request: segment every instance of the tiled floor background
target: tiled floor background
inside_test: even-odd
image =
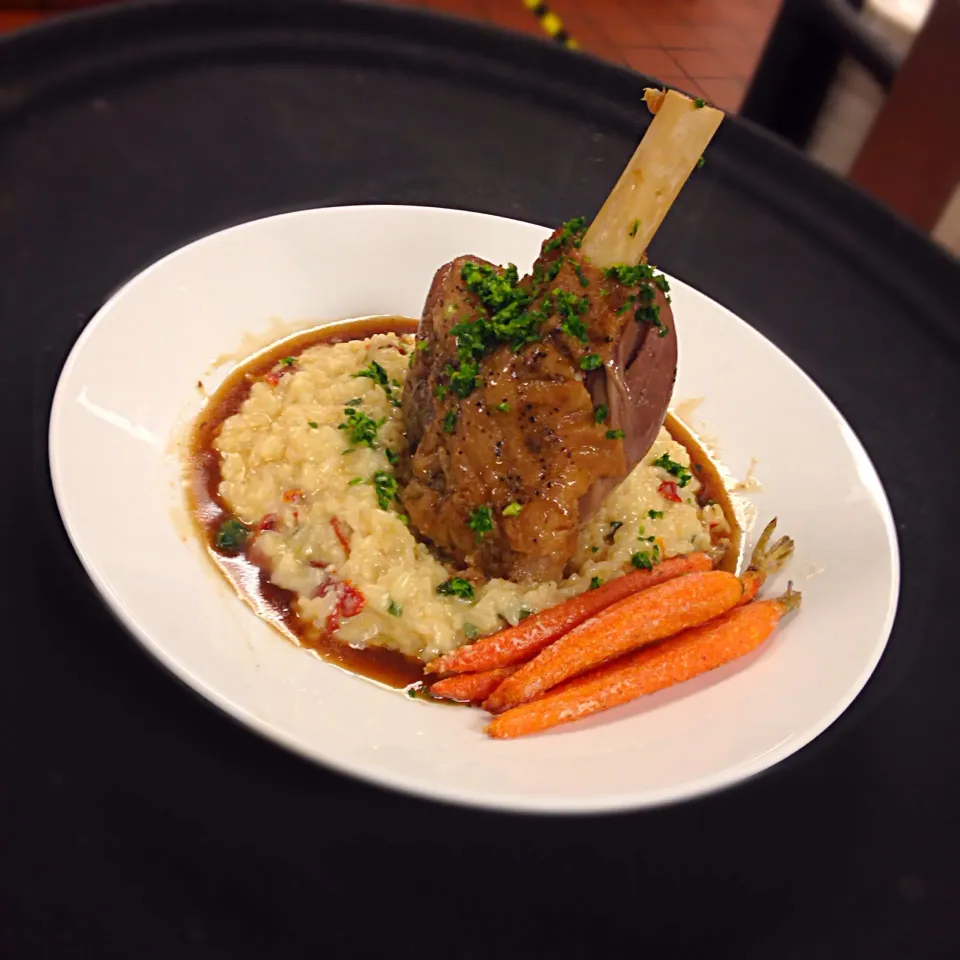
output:
[[[780,5],[780,0],[548,0],[548,6],[560,17],[569,34],[588,52],[631,66],[696,95],[706,97],[725,110],[737,110]],[[536,18],[520,0],[393,0],[397,3],[425,7],[492,22],[512,29],[544,35]],[[0,0],[0,31],[21,27],[58,11],[96,4],[97,0]]]

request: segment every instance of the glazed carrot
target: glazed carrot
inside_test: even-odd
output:
[[[437,681],[430,686],[430,694],[435,697],[465,702],[480,703],[492,694],[504,679],[516,671],[520,665],[514,665],[480,672],[459,674]]]
[[[757,595],[768,576],[778,571],[792,556],[795,544],[791,538],[784,536],[768,547],[768,543],[775,529],[777,521],[775,517],[765,528],[753,550],[750,566],[741,578],[744,590],[740,603],[744,605],[752,601]]]
[[[706,571],[713,565],[706,553],[694,553],[665,560],[651,570],[640,570],[627,574],[526,619],[516,626],[503,630],[437,659],[427,665],[426,673],[459,673],[469,671],[482,671],[517,663],[530,658],[555,640],[607,607],[629,596],[684,574]]]
[[[743,593],[741,581],[733,574],[723,571],[706,571],[667,581],[620,601],[577,627],[542,651],[531,661],[505,680],[483,705],[492,713],[498,713],[538,697],[562,681],[645,644],[660,640],[724,614],[737,604]]]
[[[783,615],[800,605],[801,595],[789,589],[780,599],[760,601],[737,607],[720,618],[674,636],[657,645],[642,649],[575,679],[544,698],[514,708],[494,719],[487,729],[489,736],[497,738],[511,738],[543,731],[560,724],[577,720],[688,680],[751,652],[767,639]]]

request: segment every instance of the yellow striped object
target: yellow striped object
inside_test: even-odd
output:
[[[536,16],[545,32],[551,37],[570,49],[578,49],[579,45],[567,32],[559,16],[554,12],[541,0],[523,0],[524,6]]]

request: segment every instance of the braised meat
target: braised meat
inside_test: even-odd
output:
[[[411,451],[399,468],[404,509],[417,533],[458,564],[486,577],[541,581],[560,578],[574,552],[580,526],[649,449],[663,421],[675,378],[677,351],[666,281],[645,264],[598,270],[578,251],[583,221],[571,221],[546,240],[531,275],[520,280],[515,267],[501,268],[470,256],[456,259],[436,272],[417,335],[417,350],[404,388],[403,409]]]

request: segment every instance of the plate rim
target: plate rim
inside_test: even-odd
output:
[[[688,781],[680,786],[627,794],[607,794],[585,799],[527,794],[521,797],[472,790],[469,794],[419,777],[371,771],[361,763],[319,756],[291,734],[263,720],[179,663],[151,634],[127,606],[85,548],[70,519],[58,446],[58,425],[68,400],[65,394],[68,379],[105,315],[133,284],[211,238],[244,230],[267,222],[349,211],[411,211],[465,215],[548,231],[552,228],[522,220],[468,209],[429,205],[368,203],[304,208],[247,220],[200,235],[160,257],[122,283],[91,316],[70,349],[58,376],[49,413],[47,436],[48,467],[58,513],[70,543],[94,589],[117,620],[145,652],[181,682],[237,724],[309,762],[376,787],[435,802],[518,815],[587,816],[644,810],[692,801],[742,784],[777,766],[818,739],[856,700],[874,673],[888,645],[898,611],[902,580],[901,559],[895,519],[883,481],[862,441],[830,397],[789,354],[731,310],[683,280],[690,292],[724,313],[747,333],[771,346],[821,398],[870,473],[890,549],[891,581],[884,621],[868,660],[846,692],[812,726],[759,756],[716,774]]]

